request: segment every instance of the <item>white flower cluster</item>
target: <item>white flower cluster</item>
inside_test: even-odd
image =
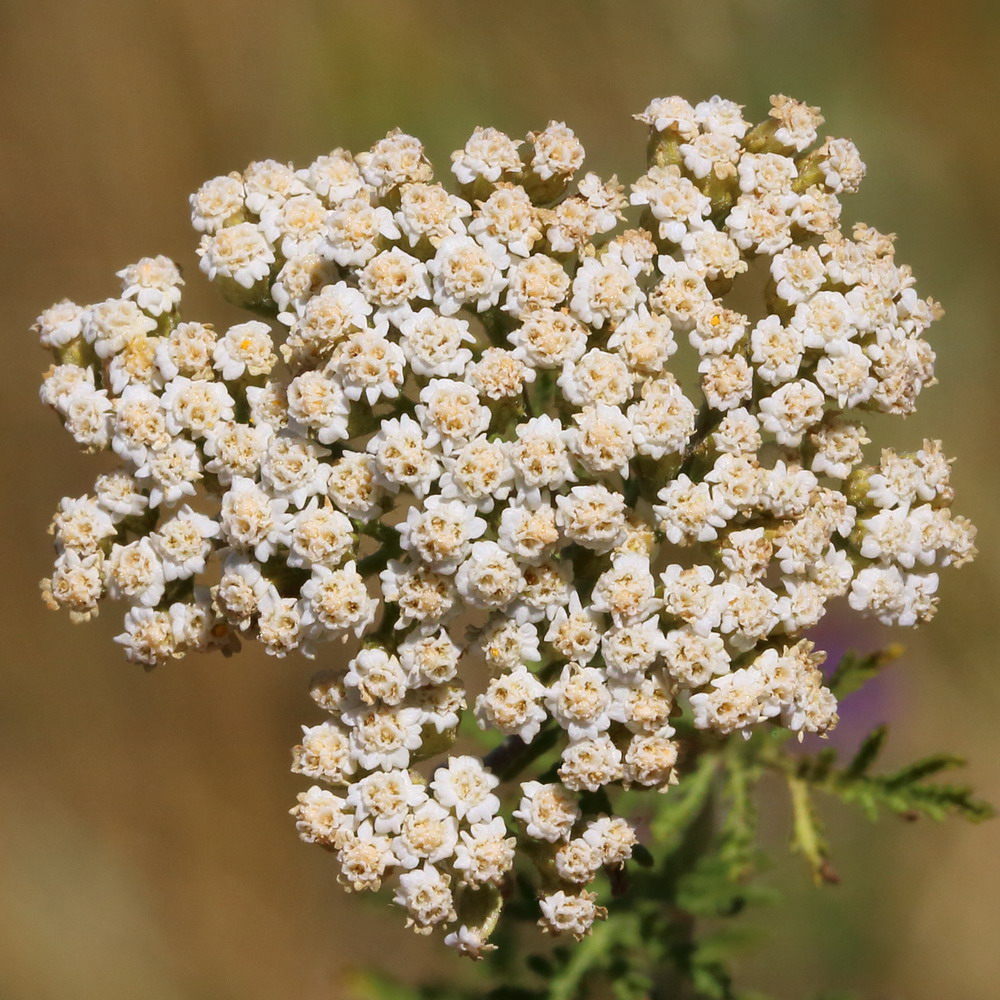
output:
[[[43,591],[48,603],[86,620],[105,596],[128,604],[121,642],[129,659],[150,667],[188,652],[259,640],[271,654],[316,656],[328,639],[361,640],[355,657],[315,682],[313,694],[332,719],[304,730],[294,769],[317,781],[294,810],[302,837],[335,851],[347,887],[368,890],[397,875],[395,898],[418,933],[444,927],[448,943],[475,957],[487,947],[517,843],[502,814],[497,759],[453,755],[424,775],[415,766],[449,750],[466,709],[467,662],[485,661],[490,675],[468,708],[481,728],[502,733],[501,755],[554,747],[556,781],[525,780],[512,821],[537,869],[542,927],[581,936],[603,913],[589,882],[628,860],[637,835],[624,819],[582,810],[580,797],[636,785],[665,791],[677,780],[679,715],[701,730],[746,736],[765,721],[800,733],[826,733],[838,719],[812,643],[804,636],[835,597],[887,624],[912,625],[934,614],[940,567],[972,558],[974,528],[950,512],[949,466],[937,442],[864,466],[865,412],[908,414],[933,375],[934,353],[923,336],[941,309],[916,295],[911,270],[895,263],[892,238],[863,225],[842,232],[840,195],[857,190],[866,169],[851,141],[818,137],[819,111],[778,95],[765,122],[752,126],[731,100],[655,99],[638,119],[650,126],[649,169],[629,187],[580,171],[584,150],[571,130],[558,121],[520,141],[482,127],[451,158],[458,194],[435,182],[419,140],[395,130],[362,155],[338,149],[300,170],[269,160],[206,183],[190,198],[202,269],[229,299],[264,316],[220,332],[180,318],[180,270],[163,256],[121,270],[121,296],[84,308],[64,300],[39,316],[36,331],[56,357],[40,393],[83,449],[116,453],[121,467],[99,477],[91,494],[62,500],[52,526],[59,556]],[[692,358],[682,382],[670,365],[674,355]]]

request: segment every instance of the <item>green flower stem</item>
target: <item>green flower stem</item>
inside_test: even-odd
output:
[[[705,443],[708,437],[718,426],[724,416],[722,412],[711,409],[704,401],[697,416],[695,430],[683,454],[677,475],[689,473],[696,460],[703,455],[706,449]]]
[[[530,744],[526,744],[520,737],[515,735],[507,737],[502,743],[485,755],[482,762],[503,781],[509,781],[516,777],[523,769],[553,748],[561,735],[561,730],[549,720],[549,724],[543,727]]]
[[[787,781],[792,803],[793,821],[792,846],[804,856],[809,864],[814,881],[818,885],[828,881],[834,883],[840,881],[828,862],[825,845],[814,810],[809,785],[806,780],[788,772]]]

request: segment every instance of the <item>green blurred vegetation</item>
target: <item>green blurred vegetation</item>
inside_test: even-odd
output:
[[[234,659],[186,659],[148,675],[124,662],[110,638],[119,630],[113,614],[82,628],[44,610],[35,586],[53,558],[45,529],[59,496],[88,490],[101,462],[80,455],[36,400],[38,373],[48,362],[27,331],[39,310],[64,295],[88,303],[115,294],[115,270],[145,254],[168,253],[186,269],[186,314],[222,324],[233,318],[199,276],[185,198],[206,178],[264,156],[304,163],[335,146],[365,148],[396,124],[421,137],[444,175],[448,155],[478,123],[522,132],[565,119],[588,146],[590,167],[628,180],[642,169],[644,135],[630,117],[653,97],[677,92],[695,100],[719,92],[763,114],[768,93],[783,91],[823,107],[830,132],[854,137],[870,167],[868,180],[845,214],[898,233],[899,257],[914,266],[921,292],[942,300],[949,316],[934,328],[941,385],[927,393],[913,419],[880,424],[881,443],[907,446],[934,435],[955,455],[957,506],[980,526],[980,559],[943,582],[943,607],[935,623],[903,638],[909,653],[891,671],[882,712],[892,724],[897,763],[938,749],[967,756],[978,792],[1000,802],[998,740],[998,486],[995,428],[1000,421],[996,309],[990,302],[1000,264],[1000,200],[997,195],[1000,6],[988,0],[941,4],[923,0],[508,0],[503,5],[437,0],[361,4],[326,0],[171,0],[4,0],[0,5],[0,76],[3,86],[0,174],[4,181],[1,321],[12,352],[5,369],[2,406],[5,680],[0,706],[0,996],[14,1000],[205,1000],[346,997],[351,970],[364,961],[446,974],[458,961],[336,887],[331,859],[298,844],[287,812],[301,783],[286,769],[299,722],[314,721],[305,693],[309,663],[272,661],[250,649]],[[780,862],[769,878],[790,900],[761,917],[771,941],[744,969],[746,980],[790,1000],[835,987],[870,998],[996,997],[996,899],[1000,897],[999,826],[868,824],[835,810],[825,817],[843,883],[816,891],[794,857]],[[763,823],[774,844],[786,841],[790,819],[776,799],[764,803]]]

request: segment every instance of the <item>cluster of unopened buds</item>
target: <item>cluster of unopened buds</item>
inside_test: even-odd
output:
[[[111,450],[122,462],[85,496],[62,500],[52,526],[58,554],[44,599],[83,621],[108,597],[128,605],[119,641],[129,659],[150,667],[192,651],[231,650],[256,638],[273,655],[330,656],[334,667],[314,678],[312,696],[331,718],[304,729],[293,769],[314,781],[293,810],[301,837],[335,852],[345,887],[373,891],[389,878],[417,933],[443,929],[446,943],[477,957],[488,945],[517,863],[530,866],[545,930],[581,936],[605,913],[589,883],[630,859],[638,834],[626,819],[587,806],[624,787],[666,790],[678,780],[677,717],[685,712],[696,730],[745,736],[762,724],[823,735],[838,719],[808,632],[836,597],[887,624],[914,625],[935,613],[938,569],[973,557],[973,526],[950,511],[949,463],[936,442],[865,465],[865,413],[908,414],[933,375],[934,355],[924,336],[940,307],[917,296],[910,270],[894,261],[893,238],[861,224],[842,232],[840,194],[855,192],[866,169],[850,140],[818,138],[818,109],[776,95],[768,118],[753,126],[730,100],[655,99],[637,118],[649,128],[648,170],[629,186],[580,171],[585,151],[569,127],[556,121],[520,141],[482,127],[451,158],[458,194],[435,182],[419,140],[396,130],[359,155],[338,149],[302,169],[267,160],[207,182],[190,198],[202,269],[230,300],[263,316],[221,331],[180,317],[181,273],[166,257],[147,258],[120,271],[121,295],[85,308],[63,300],[38,317],[37,332],[56,357],[40,392],[84,450]],[[503,740],[487,757],[450,752],[466,712]],[[506,765],[535,748],[545,764],[504,797]]]

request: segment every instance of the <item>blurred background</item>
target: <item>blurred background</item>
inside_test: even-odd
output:
[[[319,721],[306,695],[307,660],[272,661],[250,648],[234,659],[190,658],[146,674],[125,662],[111,639],[119,627],[115,611],[81,628],[44,609],[35,583],[52,565],[47,525],[59,497],[87,491],[102,462],[80,454],[36,397],[38,378],[48,361],[28,330],[40,309],[65,296],[86,304],[118,293],[116,270],[146,254],[166,253],[185,267],[185,315],[224,324],[234,319],[199,274],[186,198],[203,180],[266,156],[304,165],[336,145],[362,150],[395,125],[422,138],[443,176],[450,152],[480,123],[521,134],[554,118],[567,121],[584,141],[590,168],[630,180],[643,170],[644,129],[630,119],[653,97],[677,93],[696,101],[717,92],[747,105],[752,120],[766,113],[768,94],[782,91],[824,108],[829,134],[851,136],[869,164],[869,178],[844,213],[898,234],[898,257],[914,266],[922,293],[942,300],[948,316],[933,329],[941,385],[924,395],[916,417],[881,425],[881,443],[907,447],[941,436],[955,463],[956,508],[979,524],[980,559],[942,582],[942,610],[930,627],[902,636],[871,628],[830,642],[868,647],[901,638],[909,650],[870,697],[844,702],[845,732],[886,719],[894,729],[887,764],[946,749],[971,760],[965,779],[1000,803],[998,634],[1000,357],[993,292],[1000,267],[997,107],[1000,6],[990,0],[752,0],[508,0],[498,5],[455,0],[403,0],[378,4],[309,0],[171,0],[4,0],[0,5],[0,173],[4,186],[0,314],[11,355],[4,364],[2,406],[5,665],[0,722],[0,996],[7,1000],[239,1000],[346,998],[353,967],[405,958],[414,975],[455,972],[453,957],[402,930],[402,920],[339,890],[331,857],[299,844],[287,812],[303,782],[287,770],[299,723]],[[842,884],[816,891],[798,859],[780,860],[767,880],[787,893],[787,904],[754,918],[769,933],[765,948],[743,964],[743,982],[790,1000],[836,986],[870,999],[996,998],[1000,825],[877,823],[832,807],[826,812]],[[765,808],[766,835],[782,849],[789,819],[777,795]]]

